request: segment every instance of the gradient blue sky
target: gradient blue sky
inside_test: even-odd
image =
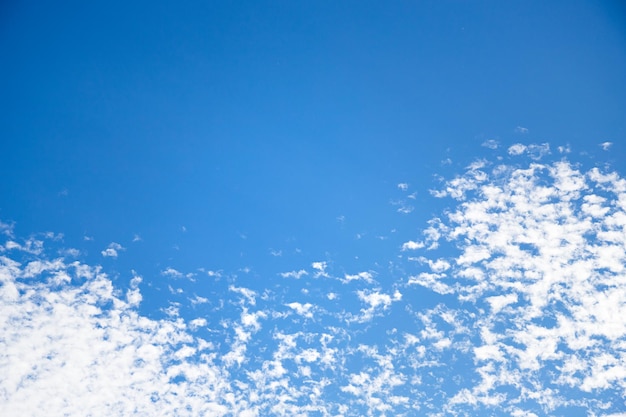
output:
[[[55,267],[39,269],[41,284],[29,284],[27,271],[6,273],[20,282],[20,297],[28,296],[28,284],[44,295],[82,285],[74,279],[64,287],[46,284],[46,271],[73,270],[72,261],[101,267],[129,309],[160,324],[181,318],[187,333],[210,341],[222,356],[238,350],[237,327],[255,335],[241,364],[213,363],[233,387],[280,352],[279,335],[301,327],[321,340],[332,329],[343,366],[310,369],[318,382],[327,376],[338,388],[325,390],[307,412],[305,399],[294,400],[302,409],[271,408],[278,397],[242,401],[254,411],[227,409],[233,415],[434,415],[454,398],[468,402],[445,413],[461,415],[610,415],[625,411],[626,370],[604,387],[591,370],[584,389],[567,379],[550,378],[566,365],[551,362],[537,372],[521,353],[510,369],[529,369],[535,374],[513,387],[557,387],[566,399],[584,398],[580,404],[545,405],[531,396],[519,405],[478,388],[488,337],[476,330],[488,323],[499,323],[504,339],[534,323],[554,330],[561,312],[590,307],[571,293],[550,305],[550,325],[525,310],[508,311],[506,319],[498,316],[514,298],[497,283],[488,293],[421,274],[464,273],[468,259],[491,272],[495,267],[476,254],[493,242],[440,228],[442,246],[426,250],[437,239],[425,233],[437,218],[449,225],[464,223],[445,214],[458,212],[471,217],[468,202],[492,201],[478,172],[515,194],[516,170],[542,163],[524,196],[533,210],[551,202],[531,199],[543,183],[553,188],[555,199],[573,203],[572,213],[588,240],[577,251],[596,260],[589,276],[603,275],[593,295],[616,287],[615,312],[626,312],[623,294],[622,247],[607,258],[592,248],[618,244],[620,239],[590,238],[601,229],[619,234],[620,180],[603,180],[593,169],[626,175],[626,10],[619,1],[207,2],[63,2],[12,1],[0,7],[0,217],[7,239],[0,254],[26,267],[31,262],[63,258]],[[426,331],[431,316],[452,317],[465,318],[442,324],[454,328],[450,350],[431,360],[451,364],[449,373],[410,367],[411,355],[391,352],[412,347],[408,334]],[[409,406],[401,399],[389,409],[345,398],[374,398],[348,387],[360,366],[384,375],[387,363],[362,346],[373,346],[389,355],[405,386],[382,385],[417,402]],[[580,356],[599,366],[596,358],[625,358],[625,332],[595,335],[608,343],[583,347]],[[5,282],[4,317],[19,317],[26,299],[14,299]],[[28,388],[6,388],[0,409],[9,413]],[[46,333],[42,329],[1,341],[7,346]],[[496,405],[472,401],[463,392],[499,398]],[[526,238],[509,243],[540,257],[551,250],[528,249]],[[6,354],[0,368],[13,375],[15,358]],[[116,415],[117,410],[104,403],[93,415]],[[310,350],[293,363],[318,364]],[[586,214],[596,220],[593,233],[583,227]],[[416,395],[408,381],[419,377],[424,382]],[[141,288],[140,304],[123,295]],[[45,250],[30,250],[29,241],[45,241]],[[564,266],[577,264],[563,248]],[[258,310],[259,329],[246,314]],[[296,382],[307,371],[289,369]],[[507,251],[517,269],[526,264]],[[578,312],[571,315],[580,323],[591,323]],[[578,194],[562,186],[567,176]],[[458,387],[440,382],[454,376]],[[187,383],[177,375],[170,384]],[[200,317],[209,324],[189,324]],[[569,343],[560,326],[561,343]]]

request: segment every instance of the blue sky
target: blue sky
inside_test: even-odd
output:
[[[0,415],[59,415],[207,415],[363,416],[367,415],[626,416],[626,337],[625,232],[626,9],[616,1],[494,2],[190,2],[181,6],[164,2],[44,4],[24,1],[3,6],[0,15],[0,112],[0,222],[3,241],[0,250],[0,376]]]

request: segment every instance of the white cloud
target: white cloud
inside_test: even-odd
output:
[[[367,291],[361,290],[356,292],[359,299],[369,307],[360,310],[360,315],[350,320],[352,321],[363,322],[367,322],[372,320],[374,316],[381,313],[389,308],[393,302],[401,300],[402,294],[396,290],[393,295],[386,294],[376,290],[369,290]]]
[[[525,145],[521,144],[518,143],[513,145],[508,148],[508,153],[512,155],[520,155],[525,152],[527,148]]]
[[[508,153],[515,156],[525,154],[527,154],[531,159],[538,160],[542,158],[550,153],[550,149],[549,144],[545,143],[541,144],[535,144],[525,145],[518,143],[513,145],[508,148]]]
[[[313,268],[317,270],[324,271],[327,265],[327,263],[325,262],[313,262],[312,265]]]
[[[287,305],[287,306],[294,310],[296,313],[304,317],[309,318],[313,318],[313,313],[312,311],[314,306],[312,304],[308,303],[302,304],[303,303],[293,302],[288,304]]]
[[[626,221],[612,219],[626,219],[625,207],[615,203],[626,199],[624,181],[613,173],[603,174],[596,168],[584,173],[565,160],[550,164],[531,163],[527,168],[500,169],[490,180],[477,182],[471,170],[461,178],[470,184],[464,188],[473,190],[471,194],[447,193],[462,202],[443,221],[435,238],[458,242],[461,248],[457,256],[448,259],[449,269],[418,274],[409,279],[409,284],[419,284],[441,294],[455,294],[460,301],[490,306],[479,317],[482,343],[473,346],[475,360],[487,363],[477,370],[482,382],[462,395],[456,396],[453,402],[475,404],[497,395],[499,387],[512,384],[524,392],[543,392],[537,397],[548,411],[561,400],[533,375],[545,368],[553,369],[554,377],[544,376],[546,383],[560,381],[588,392],[612,389],[626,391],[626,368],[623,364],[626,335],[626,284],[619,278],[626,269]],[[508,150],[512,154],[527,153],[531,160],[548,151],[547,145],[530,151],[525,145],[515,145]],[[519,370],[505,377],[502,368]]]
[[[317,271],[313,274],[314,278],[325,277],[329,277],[329,275],[326,271],[327,265],[328,267],[327,262],[323,261],[316,261],[318,262],[313,262],[311,265],[314,270],[316,270]]]
[[[607,141],[600,144],[600,147],[605,151],[609,150],[612,147],[613,143],[608,141]]]
[[[506,306],[510,304],[518,302],[518,296],[517,292],[512,294],[502,295],[487,297],[486,300],[491,306],[493,313],[497,313],[501,310]]]
[[[454,292],[453,288],[448,285],[440,279],[448,277],[446,274],[434,273],[428,273],[424,272],[414,276],[409,277],[408,284],[411,285],[420,285],[431,289],[436,292],[440,294],[450,294]]]
[[[571,148],[569,144],[568,145],[560,146],[557,147],[557,150],[560,152],[558,153],[567,154],[571,152]]]
[[[279,274],[281,277],[286,278],[290,278],[299,279],[304,276],[309,274],[305,270],[301,269],[302,270],[295,271],[283,272]]]
[[[497,140],[493,139],[490,139],[485,141],[480,145],[482,146],[491,149],[496,149],[499,147],[499,143]]]
[[[108,246],[105,250],[101,251],[102,256],[105,257],[110,257],[117,258],[120,251],[122,251],[126,249],[119,244],[120,243],[113,242],[108,245]]]
[[[400,183],[396,186],[402,191],[407,191],[409,186],[408,183]]]
[[[401,206],[396,211],[402,214],[409,214],[414,211],[414,207],[410,205],[401,204]]]
[[[154,321],[138,315],[128,303],[116,297],[110,280],[96,269],[91,269],[91,279],[83,279],[76,285],[46,281],[25,284],[17,280],[20,274],[18,264],[5,260],[0,263],[3,284],[0,290],[0,298],[4,307],[0,312],[0,339],[4,347],[0,352],[0,367],[2,371],[0,407],[0,415],[38,416],[43,415],[184,415],[186,409],[196,413],[209,413],[213,410],[228,408],[223,399],[229,391],[212,360],[200,359],[197,365],[215,388],[207,390],[192,382],[172,383],[173,372],[185,372],[190,370],[188,365],[182,364],[168,369],[164,367],[164,362],[185,360],[195,354],[194,342],[186,332],[184,323],[177,321]],[[73,275],[73,270],[84,269],[60,265],[67,274]],[[203,403],[188,401],[194,396],[203,399]],[[23,292],[11,293],[11,288],[21,288]],[[6,305],[7,297],[14,301]]]
[[[424,243],[420,242],[416,242],[411,240],[404,243],[403,242],[402,249],[403,251],[410,250],[414,250],[419,249],[424,247]]]
[[[181,278],[184,276],[183,273],[171,267],[168,267],[160,273],[163,275],[172,278]]]
[[[233,285],[229,286],[229,291],[242,295],[247,302],[252,305],[256,305],[256,300],[257,294],[256,292],[250,289],[242,287],[237,287]]]
[[[344,275],[344,279],[342,280],[344,283],[348,283],[352,281],[364,281],[369,283],[373,282],[373,277],[372,273],[367,271],[363,271],[356,274],[346,274]]]
[[[521,126],[517,126],[515,129],[515,132],[521,134],[527,134],[529,131],[529,129]]]
[[[5,223],[1,221],[0,222],[0,234],[2,234],[8,237],[13,237],[13,234],[14,224]]]

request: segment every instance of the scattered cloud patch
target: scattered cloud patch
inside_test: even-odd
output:
[[[434,416],[501,415],[523,416],[583,414],[615,417],[623,415],[626,369],[626,181],[616,172],[594,168],[587,170],[563,158],[552,162],[534,159],[544,145],[523,145],[514,165],[503,165],[507,154],[496,163],[477,159],[460,175],[443,182],[435,197],[445,198],[449,208],[418,226],[422,241],[376,241],[395,252],[387,262],[370,263],[362,252],[356,265],[338,265],[339,256],[332,255],[333,264],[323,261],[293,267],[289,272],[242,274],[200,269],[213,279],[180,283],[166,279],[189,276],[170,267],[162,275],[144,279],[135,270],[125,284],[123,277],[110,279],[101,266],[91,266],[80,260],[80,250],[70,258],[58,234],[42,234],[26,239],[0,234],[0,415],[98,415],[257,416],[422,415]],[[141,314],[156,288],[160,283],[167,303],[154,309],[159,319]],[[298,278],[329,276],[332,270],[361,271],[322,281]]]
[[[410,279],[409,283],[423,286],[441,294],[453,294],[462,302],[489,306],[479,317],[482,343],[474,347],[475,360],[488,363],[476,371],[482,382],[453,401],[458,404],[480,402],[479,398],[496,398],[501,387],[512,384],[520,389],[519,395],[528,390],[536,390],[545,382],[542,393],[546,413],[559,401],[555,394],[548,394],[550,383],[589,392],[600,389],[626,390],[626,370],[619,364],[624,356],[622,345],[626,339],[626,321],[620,319],[626,312],[626,287],[618,277],[626,270],[626,239],[616,237],[626,231],[626,205],[616,203],[626,198],[626,182],[613,173],[603,174],[597,168],[584,172],[565,160],[549,164],[531,163],[528,167],[503,170],[507,177],[496,174],[484,181],[477,182],[470,171],[462,178],[473,183],[472,192],[461,197],[449,194],[463,203],[437,224],[436,238],[460,242],[459,255],[446,260],[448,267],[438,267],[436,262],[422,258],[434,271],[420,273]],[[519,373],[503,378],[502,369],[519,369]],[[527,152],[527,148],[520,144],[508,153],[516,154]]]
[[[329,277],[329,275],[326,271],[327,267],[327,262],[323,261],[316,261],[311,264],[312,267],[315,271],[313,275],[314,278],[325,277]]]
[[[398,207],[396,211],[402,214],[408,214],[412,212],[413,212],[414,208],[411,204],[406,204],[408,203],[404,200],[399,200],[395,201],[392,201],[391,204]],[[409,198],[413,198],[411,197],[409,196]]]
[[[557,147],[558,152],[563,154],[567,154],[571,152],[571,148],[569,144],[568,145],[560,146]]]

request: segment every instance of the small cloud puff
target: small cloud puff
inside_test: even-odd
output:
[[[173,278],[181,278],[183,277],[183,273],[173,268],[169,267],[167,268],[161,272],[162,275]]]
[[[314,262],[311,264],[312,268],[316,270],[314,274],[314,278],[325,277],[329,277],[328,273],[326,271],[327,266],[327,262],[323,261],[316,261],[318,262]]]
[[[605,151],[609,150],[613,144],[612,142],[607,141],[602,143],[599,146]]]
[[[518,125],[515,129],[515,132],[521,134],[527,134],[529,131],[529,129],[525,127],[519,126]]]
[[[423,242],[416,242],[411,240],[404,243],[403,243],[402,247],[402,251],[411,250],[416,250],[424,247],[425,246]]]
[[[118,243],[114,242],[111,242],[105,250],[101,251],[102,256],[104,257],[108,257],[117,258],[120,251],[124,251],[125,249],[123,246]]]
[[[508,153],[511,155],[521,155],[525,151],[527,147],[525,145],[517,143],[513,145],[508,148]]]

